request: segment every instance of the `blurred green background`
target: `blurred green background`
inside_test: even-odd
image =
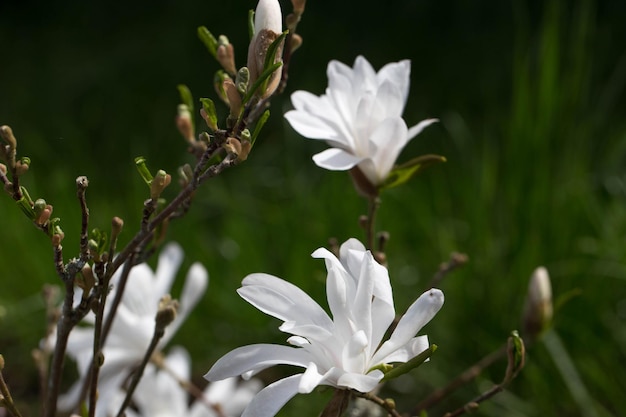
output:
[[[425,288],[438,266],[453,250],[469,254],[470,263],[440,284],[446,295],[445,306],[424,331],[439,348],[432,361],[383,392],[397,399],[401,412],[498,347],[519,324],[528,280],[535,266],[544,265],[550,270],[555,298],[576,290],[580,292],[555,312],[554,333],[567,352],[554,353],[554,343],[539,342],[529,348],[527,366],[507,391],[480,407],[479,416],[626,416],[626,252],[626,99],[626,2],[615,0],[445,2],[414,0],[344,2],[310,0],[299,30],[305,41],[292,62],[287,93],[273,102],[272,116],[249,161],[203,186],[189,215],[171,225],[168,239],[181,242],[187,254],[180,281],[192,261],[202,261],[212,276],[207,294],[172,342],[186,347],[193,355],[195,372],[199,378],[219,356],[240,345],[255,342],[284,342],[276,321],[255,310],[235,294],[243,276],[252,272],[268,272],[295,282],[325,306],[323,263],[308,256],[331,238],[363,237],[356,219],[366,211],[365,201],[356,195],[346,174],[319,170],[309,159],[325,145],[299,137],[280,116],[290,108],[289,93],[301,88],[320,95],[326,87],[325,65],[333,58],[349,64],[361,53],[378,69],[388,61],[412,60],[411,92],[404,115],[409,126],[429,116],[442,120],[412,141],[401,156],[402,161],[423,153],[441,153],[449,159],[405,185],[385,193],[377,226],[392,233],[387,254],[397,310],[401,313]],[[113,215],[125,218],[124,243],[137,228],[147,191],[133,165],[134,156],[144,155],[152,169],[174,170],[191,159],[174,125],[178,83],[187,84],[196,97],[214,97],[212,79],[217,66],[195,35],[197,26],[205,25],[215,34],[226,34],[235,46],[238,65],[243,65],[247,49],[247,10],[255,7],[255,1],[204,1],[102,2],[0,2],[0,124],[10,124],[19,140],[18,154],[32,158],[31,171],[22,179],[34,198],[46,198],[62,221],[66,258],[78,254],[79,207],[75,199],[74,178],[88,175],[92,227],[107,228]],[[7,195],[0,199],[0,348],[8,364],[4,374],[20,404],[36,399],[37,379],[29,354],[45,330],[43,304],[39,295],[43,283],[57,283],[49,241],[27,221]],[[500,362],[430,412],[434,417],[459,406],[501,380],[505,364]],[[279,415],[317,415],[328,392],[296,397]],[[278,368],[265,376],[270,380],[292,370]],[[569,358],[575,368],[562,369]],[[291,10],[289,2],[281,1],[284,11]]]

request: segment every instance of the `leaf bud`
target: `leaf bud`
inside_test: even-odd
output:
[[[213,131],[218,130],[217,119],[217,114],[214,102],[208,98],[201,98],[200,100],[202,104],[202,108],[200,113],[202,117],[205,121],[208,127]]]
[[[241,67],[238,72],[235,80],[235,84],[239,93],[243,95],[247,93],[247,91],[250,79],[250,73],[248,67]]]
[[[184,104],[180,104],[177,109],[176,124],[179,131],[183,137],[187,142],[191,143],[195,142],[195,131],[192,120],[192,116],[188,106]]]
[[[163,191],[171,182],[171,175],[167,174],[164,170],[159,170],[154,177],[150,186],[151,190],[150,193],[152,200],[157,200],[160,196]]]
[[[10,150],[15,150],[17,146],[17,142],[11,128],[7,125],[2,125],[4,126],[0,126],[0,136],[5,142],[8,146]]]
[[[216,52],[216,59],[228,74],[235,75],[236,73],[236,67],[234,57],[234,49],[232,45],[226,36],[222,35],[218,37],[218,46]]]
[[[241,96],[239,92],[232,79],[228,79],[224,81],[223,88],[225,92],[228,99],[228,103],[230,108],[230,113],[229,117],[235,120],[238,118],[242,108],[242,101]]]
[[[241,153],[242,149],[241,143],[238,139],[230,137],[228,138],[227,138],[223,146],[223,147],[228,153],[237,155],[238,157]]]
[[[26,157],[22,157],[19,161],[17,161],[15,166],[16,172],[17,175],[20,176],[24,174],[28,171],[31,162],[30,158]]]
[[[111,240],[117,239],[123,228],[124,222],[120,217],[115,216],[112,220],[111,227]]]

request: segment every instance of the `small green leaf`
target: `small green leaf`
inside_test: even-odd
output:
[[[380,189],[386,189],[395,187],[405,183],[415,175],[430,166],[436,163],[445,162],[446,158],[442,156],[429,154],[417,157],[408,162],[394,168],[389,174],[381,186]]]
[[[208,29],[204,26],[200,26],[197,30],[198,36],[207,48],[209,52],[213,57],[217,59],[217,50],[218,44],[217,40]]]
[[[218,130],[217,121],[217,115],[215,105],[211,99],[207,98],[200,98],[200,101],[206,114],[206,120],[208,127],[214,131]]]
[[[395,378],[404,374],[419,366],[432,356],[432,355],[437,349],[437,345],[433,344],[430,347],[407,362],[399,364],[385,374],[381,382],[389,380]]]
[[[259,118],[257,122],[251,137],[251,145],[254,146],[256,140],[261,130],[267,121],[270,115],[270,112],[268,108]]]
[[[282,62],[277,62],[268,68],[267,67],[254,83],[251,88],[249,88],[247,93],[242,102],[245,105],[254,95],[257,90],[264,91],[267,87],[267,82],[269,78],[273,73],[274,71],[282,66]]]
[[[265,59],[264,64],[264,69],[269,67],[271,65],[276,61],[276,55],[282,42],[290,31],[286,30],[276,38],[270,45],[267,50]]]
[[[181,102],[187,106],[189,110],[189,111],[193,116],[194,110],[194,106],[193,97],[190,90],[187,86],[183,84],[179,84],[177,87],[180,96]]]

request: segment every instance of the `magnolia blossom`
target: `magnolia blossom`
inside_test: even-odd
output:
[[[140,382],[133,396],[133,402],[137,410],[127,409],[125,414],[129,417],[233,417],[240,416],[242,412],[262,386],[260,380],[254,379],[242,383],[236,378],[231,378],[209,384],[203,393],[203,399],[197,399],[190,406],[188,392],[181,386],[180,381],[189,381],[191,376],[190,358],[186,350],[181,347],[176,347],[171,350],[164,361],[164,369],[160,370],[153,364],[148,365]],[[124,398],[125,392],[120,390],[114,402],[116,413]]]
[[[282,14],[280,4],[278,0],[259,0],[255,13],[254,20],[254,25],[255,33],[249,45],[247,66],[250,72],[250,84],[254,83],[263,72],[268,48],[282,33]],[[269,78],[266,90],[258,93],[263,98],[268,98],[276,89],[280,81],[281,70],[279,67]],[[282,54],[282,45],[277,54],[274,62],[280,62]]]
[[[103,349],[104,363],[100,370],[98,384],[98,399],[97,416],[104,416],[110,401],[129,374],[144,356],[154,333],[156,315],[160,299],[169,292],[183,258],[183,252],[179,245],[169,244],[160,252],[157,268],[155,272],[146,264],[139,264],[130,271],[123,296]],[[71,333],[68,341],[67,354],[76,361],[80,377],[79,381],[70,389],[69,393],[60,398],[59,409],[71,410],[76,405],[93,358],[93,341],[94,331],[92,326],[76,327]],[[208,274],[202,265],[195,263],[190,267],[180,298],[180,306],[175,319],[167,328],[158,346],[159,350],[168,342],[204,293],[208,283]],[[120,273],[116,273],[111,280],[112,290],[107,299],[112,300],[116,292]],[[85,323],[93,325],[95,318],[92,313],[85,318]]]
[[[325,94],[317,96],[305,91],[297,91],[290,96],[295,109],[286,113],[285,117],[297,132],[307,138],[325,140],[332,148],[317,154],[312,158],[319,167],[331,170],[348,170],[357,166],[373,186],[380,186],[391,171],[400,152],[408,142],[437,119],[427,119],[408,129],[402,116],[409,90],[410,61],[406,60],[385,65],[377,74],[365,57],[357,56],[353,68],[334,60],[329,63],[327,71],[329,84]]]
[[[351,238],[341,246],[339,260],[327,249],[321,248],[312,253],[312,257],[325,259],[327,270],[327,297],[332,319],[313,299],[293,284],[271,275],[258,273],[247,276],[238,292],[241,297],[262,311],[283,321],[280,330],[293,335],[286,341],[294,347],[268,344],[257,344],[237,348],[219,359],[204,377],[212,381],[240,375],[248,377],[266,368],[279,364],[288,364],[305,368],[304,372],[280,380],[263,389],[250,404],[242,416],[271,417],[296,393],[310,393],[318,384],[366,392],[373,390],[384,376],[383,371],[375,369],[378,365],[408,361],[429,347],[426,336],[415,337],[416,333],[431,320],[443,304],[444,296],[440,290],[432,289],[421,295],[409,308],[387,341],[381,344],[386,331],[395,318],[393,298],[387,269],[375,261],[371,253],[357,240]]]

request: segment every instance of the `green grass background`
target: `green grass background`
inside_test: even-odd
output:
[[[402,161],[423,153],[442,153],[448,160],[405,185],[385,193],[377,226],[391,233],[388,256],[397,309],[400,313],[422,292],[440,263],[453,251],[467,252],[471,262],[442,282],[447,304],[424,331],[439,348],[432,361],[384,392],[396,398],[402,411],[498,347],[519,324],[529,275],[538,264],[549,268],[556,298],[576,289],[580,293],[557,311],[553,327],[568,355],[554,355],[542,341],[529,348],[527,367],[508,390],[480,408],[479,416],[626,416],[626,260],[624,248],[626,232],[626,102],[623,97],[626,80],[626,3],[616,0],[443,2],[415,0],[345,2],[310,0],[299,30],[305,41],[292,63],[287,94],[301,88],[321,95],[326,85],[325,68],[331,58],[350,64],[359,53],[367,57],[377,69],[389,61],[412,60],[411,92],[404,116],[410,126],[429,116],[442,120],[412,141],[401,156]],[[151,168],[172,171],[190,159],[173,123],[178,97],[176,85],[185,82],[197,97],[214,97],[212,81],[216,65],[194,33],[201,24],[216,34],[225,33],[235,45],[238,65],[243,65],[247,48],[246,14],[255,1],[107,2],[0,2],[0,124],[11,124],[19,142],[19,153],[32,159],[31,171],[23,179],[32,196],[52,203],[66,233],[65,256],[78,254],[79,208],[75,199],[74,178],[88,175],[92,227],[107,228],[113,215],[125,218],[124,242],[136,231],[147,190],[133,167],[133,157],[143,154]],[[365,201],[356,195],[347,174],[320,170],[309,159],[325,145],[299,137],[280,116],[291,107],[286,93],[272,103],[272,116],[249,161],[203,186],[189,215],[173,224],[167,238],[182,243],[187,254],[182,274],[193,261],[202,261],[212,276],[207,294],[173,341],[190,349],[199,378],[219,356],[244,343],[285,341],[276,322],[241,300],[235,292],[246,273],[268,272],[295,282],[325,306],[323,263],[308,256],[330,238],[363,237],[356,219],[366,211]],[[57,283],[49,244],[6,196],[0,199],[0,351],[8,362],[4,374],[21,405],[35,398],[37,379],[29,356],[44,330],[43,306],[39,294],[43,283]],[[457,407],[500,380],[505,363],[498,363],[430,413],[435,416]],[[317,415],[329,393],[319,392],[290,401],[280,415]],[[576,373],[562,373],[557,363],[570,357]],[[279,368],[266,375],[269,380],[292,370]]]

